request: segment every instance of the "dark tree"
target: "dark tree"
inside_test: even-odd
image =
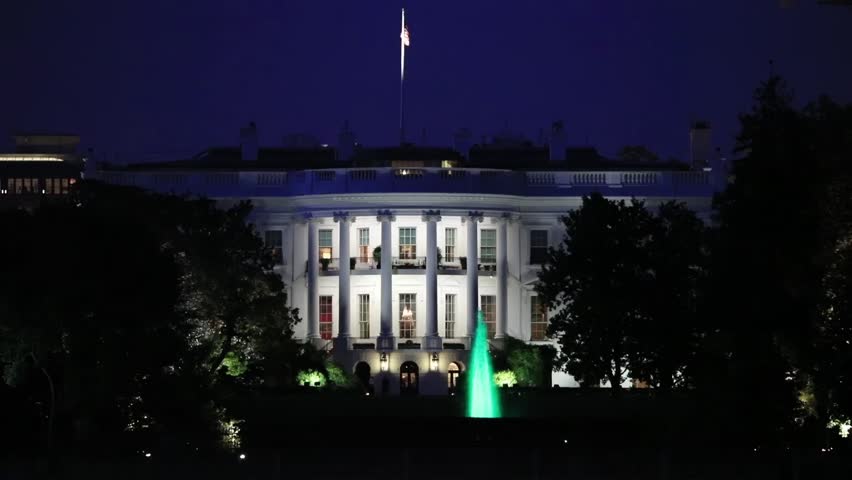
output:
[[[637,353],[636,330],[641,323],[641,298],[647,261],[645,250],[650,234],[650,216],[641,202],[609,201],[597,193],[583,199],[582,207],[562,217],[566,235],[561,244],[548,252],[548,259],[542,268],[536,290],[553,315],[547,332],[562,346],[558,359],[566,371],[588,384],[608,380],[617,394],[628,371],[629,361]]]
[[[232,383],[230,375],[263,374],[272,361],[293,364],[298,352],[291,335],[297,314],[286,306],[281,278],[272,271],[273,257],[247,221],[251,206],[245,203],[219,210],[212,201],[151,194],[135,189],[88,182],[80,186],[68,204],[41,208],[33,213],[5,212],[2,223],[17,233],[3,237],[0,260],[9,273],[0,279],[0,355],[6,365],[4,378],[7,382],[28,387],[34,402],[49,406],[68,424],[76,425],[73,434],[143,430],[194,431],[210,438],[225,415],[218,391]],[[274,361],[266,356],[278,348]]]
[[[705,225],[685,204],[672,201],[661,205],[656,216],[651,221],[650,236],[642,256],[648,262],[642,299],[643,320],[636,332],[638,348],[631,362],[631,375],[663,391],[690,386],[692,376],[691,372],[703,333],[698,317],[699,299],[706,269]]]
[[[716,327],[713,342],[716,358],[725,358],[725,376],[731,404],[736,406],[740,417],[765,432],[775,431],[792,418],[824,426],[834,406],[839,378],[849,352],[848,323],[840,313],[845,281],[844,239],[848,234],[848,223],[837,219],[848,218],[852,117],[849,110],[823,98],[799,112],[792,105],[792,95],[779,77],[773,77],[756,90],[754,110],[741,116],[742,130],[738,138],[738,150],[742,157],[733,164],[732,183],[716,200],[718,225],[712,264],[712,316]]]

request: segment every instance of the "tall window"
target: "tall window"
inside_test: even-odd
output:
[[[496,263],[496,229],[482,229],[480,232],[480,263],[487,263],[491,264]]]
[[[416,331],[416,294],[400,294],[399,298],[400,320],[400,338],[414,338]]]
[[[267,247],[271,249],[275,265],[283,265],[283,232],[280,230],[267,230],[265,233],[265,243]]]
[[[531,313],[531,341],[542,341],[546,339],[547,319],[547,314],[543,304],[537,295],[530,297]]]
[[[488,338],[494,338],[496,333],[496,296],[490,295],[481,295],[480,306],[483,313]]]
[[[370,296],[367,294],[358,294],[359,303],[358,301],[359,309],[359,334],[360,338],[370,338]]]
[[[402,259],[412,259],[416,258],[416,228],[408,227],[401,227],[399,230],[399,257]]]
[[[329,259],[333,258],[332,251],[332,230],[328,229],[322,229],[318,231],[319,241],[319,259]]]
[[[332,296],[321,295],[319,298],[319,318],[320,338],[331,341],[333,332],[333,319]]]
[[[455,302],[456,294],[445,294],[445,338],[455,338]]]
[[[358,255],[360,263],[369,263],[369,228],[358,228]]]
[[[455,260],[456,229],[457,228],[445,228],[445,245],[444,260],[448,262],[454,262]]]
[[[548,242],[548,234],[547,230],[530,230],[530,264],[542,264],[546,261]]]

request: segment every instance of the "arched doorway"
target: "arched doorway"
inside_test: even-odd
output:
[[[356,364],[355,369],[355,376],[360,382],[365,391],[369,391],[371,374],[371,369],[368,363],[361,361]]]
[[[447,380],[448,382],[448,389],[450,393],[454,393],[457,389],[459,377],[461,370],[459,366],[456,362],[451,362],[448,366]]]
[[[411,361],[405,361],[400,368],[400,394],[417,394],[419,385],[418,377],[419,375],[419,369],[416,363]]]

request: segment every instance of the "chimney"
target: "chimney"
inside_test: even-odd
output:
[[[712,143],[712,130],[710,124],[705,121],[698,121],[693,124],[690,130],[690,163],[693,170],[701,170],[715,166]]]
[[[566,159],[566,154],[567,142],[563,123],[560,119],[560,121],[553,122],[551,129],[551,134],[549,148],[549,158],[551,163],[563,163]]]
[[[245,161],[254,161],[258,160],[258,145],[257,130],[255,122],[250,122],[249,125],[240,129],[240,136],[241,158]]]
[[[338,135],[337,156],[337,161],[342,163],[345,162],[351,162],[355,152],[356,138],[355,133],[350,129],[348,119],[344,124]]]
[[[470,150],[472,146],[472,132],[467,128],[463,128],[456,131],[453,136],[453,147],[455,151],[463,156],[467,161],[469,158]]]

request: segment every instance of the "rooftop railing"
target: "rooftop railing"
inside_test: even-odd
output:
[[[187,193],[216,197],[238,197],[243,196],[280,197],[364,193],[471,193],[526,196],[578,196],[597,191],[606,194],[624,196],[709,196],[723,186],[723,177],[716,172],[706,171],[522,171],[475,169],[407,168],[361,168],[357,169],[330,169],[281,172],[257,171],[228,172],[202,171],[99,171],[99,178],[108,183],[136,186],[161,192]]]

